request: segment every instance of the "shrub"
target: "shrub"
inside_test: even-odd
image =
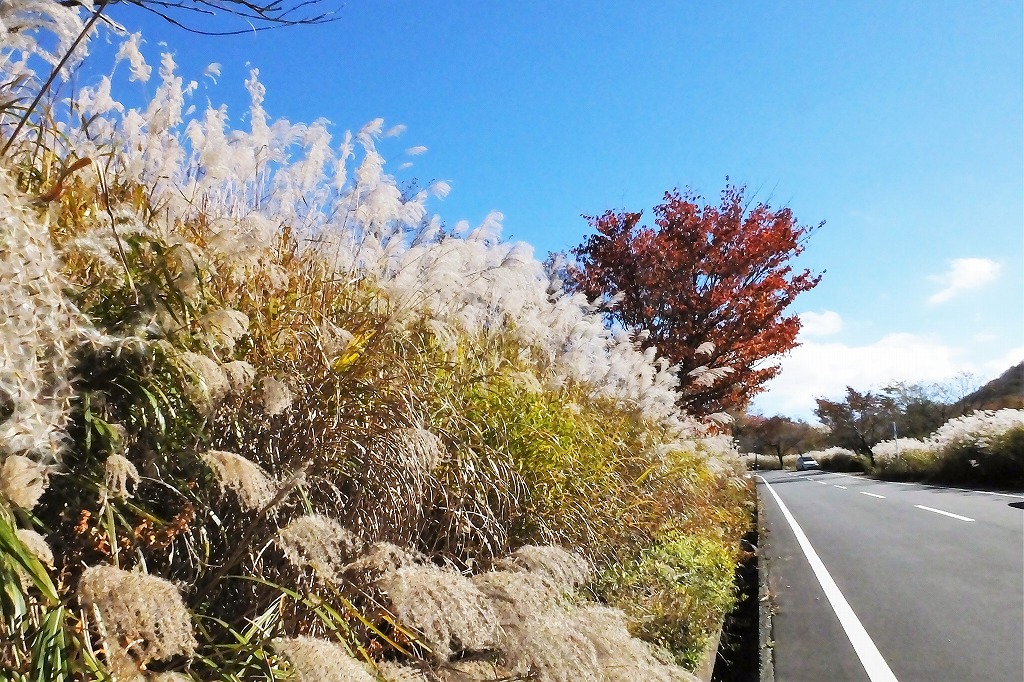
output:
[[[643,639],[656,643],[672,651],[680,664],[692,670],[700,663],[705,648],[721,620],[734,606],[737,597],[733,581],[735,563],[732,555],[719,541],[698,536],[683,536],[661,542],[642,551],[635,559],[612,566],[603,574],[599,583],[601,592],[610,603],[623,609],[630,618],[632,632]]]
[[[988,435],[973,441],[966,438],[949,442],[942,450],[937,462],[934,478],[939,481],[1006,486],[1015,486],[1024,483],[1024,425],[1012,427],[1001,433]]]
[[[780,469],[780,464],[777,457],[751,453],[741,455],[741,459],[745,467],[749,470],[776,470]]]
[[[778,456],[774,455],[764,455],[760,454],[756,455],[748,453],[742,456],[742,461],[748,469],[754,469],[755,461],[758,469],[767,470],[794,469],[798,455],[792,454],[783,456],[781,466]]]
[[[935,453],[925,442],[915,439],[899,439],[898,443],[894,441],[887,441],[872,448],[875,461],[873,473],[881,478],[889,480],[924,480],[930,477],[935,465]]]
[[[979,411],[949,421],[924,440],[902,439],[880,443],[873,448],[875,459],[875,473],[881,477],[936,481],[945,483],[989,485],[1009,487],[1024,484],[1024,410],[1006,409],[995,411]]]
[[[820,451],[813,451],[805,453],[815,459],[821,469],[840,472],[864,472],[867,467],[867,463],[863,457],[852,451],[839,447],[835,447]]]

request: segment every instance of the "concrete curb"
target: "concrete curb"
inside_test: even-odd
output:
[[[722,621],[719,625],[716,634],[709,641],[703,657],[701,667],[693,673],[703,682],[710,682],[713,675],[722,634],[725,618],[723,617]]]
[[[758,600],[759,624],[758,631],[760,667],[759,682],[774,682],[774,643],[772,635],[772,624],[773,604],[769,588],[768,573],[768,553],[763,551],[767,545],[766,530],[764,522],[765,517],[761,498],[758,494],[757,503],[758,551]]]

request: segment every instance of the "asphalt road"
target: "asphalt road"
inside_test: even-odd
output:
[[[818,472],[763,472],[758,484],[766,531],[761,538],[760,558],[766,563],[774,609],[773,630],[775,679],[779,682],[972,682],[1024,681],[1024,495],[1005,495],[919,485],[880,482],[856,476]]]

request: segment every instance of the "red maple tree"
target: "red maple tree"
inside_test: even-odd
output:
[[[794,348],[800,325],[799,317],[783,313],[799,293],[812,289],[822,278],[806,270],[794,273],[790,262],[804,250],[807,238],[825,223],[810,227],[798,224],[788,207],[776,210],[762,202],[751,208],[744,200],[744,187],[725,186],[718,206],[703,203],[703,198],[690,192],[669,191],[654,210],[656,228],[639,226],[642,213],[609,211],[598,217],[585,216],[595,232],[571,252],[576,262],[568,267],[568,285],[599,302],[610,322],[635,332],[643,347],[653,346],[679,368],[680,385],[679,405],[691,413],[699,416],[745,406],[780,369],[770,360]]]

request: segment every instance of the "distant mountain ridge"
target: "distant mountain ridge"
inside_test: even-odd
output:
[[[956,411],[963,414],[979,410],[992,410],[1006,408],[1024,409],[1024,361],[1007,370],[997,378],[987,383],[955,404]]]

